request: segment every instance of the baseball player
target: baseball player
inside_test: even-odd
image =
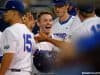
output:
[[[79,16],[73,16],[68,14],[68,10],[69,6],[67,5],[69,5],[67,0],[53,0],[54,6],[54,11],[57,17],[54,21],[54,23],[52,29],[52,34],[53,34],[55,39],[64,40],[68,40],[66,39],[70,38],[69,32],[75,28],[80,25],[81,22],[79,18],[77,17]]]
[[[47,36],[52,38],[53,36],[51,34],[51,30],[53,23],[53,18],[51,13],[49,12],[42,12],[38,15],[38,19],[37,24],[39,27],[39,32],[42,32],[46,34]],[[39,50],[46,50],[50,51],[54,49],[52,49],[52,44],[51,46],[49,45],[51,43],[47,42],[41,42],[42,43],[37,43],[39,48]],[[45,48],[41,49],[43,46],[42,45],[42,44],[46,45],[45,47],[44,45]],[[35,35],[36,37],[39,36],[39,33]],[[48,45],[48,47],[46,47],[47,45]],[[48,44],[47,44],[45,43],[49,43]],[[48,21],[45,21],[46,20]],[[48,49],[47,50],[47,48],[48,48]]]
[[[11,24],[11,26],[6,29],[5,30],[2,35],[1,40],[2,38],[1,43],[1,49],[3,53],[4,57],[3,55],[3,59],[1,65],[0,71],[0,75],[31,75],[32,69],[32,53],[35,49],[35,42],[33,38],[33,34],[30,31],[26,26],[25,24],[22,24],[22,16],[24,11],[24,7],[23,4],[18,1],[12,0],[13,1],[8,1],[5,6],[4,19],[7,23]]]
[[[48,42],[44,41],[38,43],[38,40],[37,42],[37,46],[39,50],[40,54],[41,58],[42,57],[41,55],[43,55],[40,53],[44,53],[43,54],[45,58],[44,59],[43,58],[38,59],[40,60],[42,61],[40,61],[40,63],[37,59],[37,63],[35,64],[40,64],[38,63],[42,64],[39,66],[41,67],[39,68],[38,68],[41,73],[47,73],[48,75],[48,72],[51,72],[50,67],[54,65],[51,65],[50,62],[52,62],[53,58],[50,58],[52,54],[50,52],[56,51],[56,47],[52,44]],[[51,13],[49,12],[41,12],[38,16],[37,24],[39,27],[39,32],[42,32],[48,36],[48,37],[53,38],[53,35],[51,34],[51,30],[53,23],[53,17]],[[39,33],[34,36],[37,37],[40,35],[40,34]],[[44,61],[46,63],[41,63],[42,62]],[[43,66],[41,66],[41,65],[45,65]],[[43,60],[42,60],[41,59],[43,59]]]

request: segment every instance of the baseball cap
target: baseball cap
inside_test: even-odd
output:
[[[63,6],[68,3],[68,0],[53,0],[53,5],[56,6]]]
[[[7,1],[4,8],[0,9],[0,10],[4,11],[11,10],[16,10],[21,13],[24,13],[24,6],[22,2],[21,1],[13,0],[9,0],[11,1]]]

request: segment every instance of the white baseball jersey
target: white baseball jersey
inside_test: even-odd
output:
[[[100,17],[94,16],[95,17],[91,17],[83,21],[81,25],[75,29],[74,30],[73,29],[71,33],[72,35],[72,39],[74,40],[78,40],[78,38],[89,36],[93,35],[94,33],[100,31]]]
[[[1,45],[1,40],[2,32],[0,32],[0,47]],[[0,50],[0,56],[3,56],[1,49]]]
[[[56,51],[57,50],[53,44],[49,42],[45,41],[37,43],[37,47],[39,50],[46,51],[52,51],[52,50]],[[53,34],[52,36],[51,34],[51,38],[54,38]],[[37,36],[38,36],[38,34],[34,35]]]
[[[33,66],[32,60],[33,62],[32,57],[32,52],[34,51],[31,51],[37,49],[35,48],[36,46],[35,42],[33,38],[33,35],[29,30],[24,24],[17,23],[9,27],[3,32],[1,40],[1,48],[3,51],[3,53],[14,53],[14,57],[12,61],[10,67],[9,65],[9,69],[20,69],[22,70],[31,72],[32,70],[32,64]],[[7,72],[6,74],[8,75]]]
[[[70,16],[65,22],[61,23],[59,22],[59,18],[55,19],[54,22],[52,29],[52,33],[55,39],[62,40],[67,40],[69,38],[69,34],[71,30],[72,30],[76,27],[80,25],[81,21],[80,20],[77,16]]]

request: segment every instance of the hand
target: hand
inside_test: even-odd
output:
[[[45,33],[41,32],[39,32],[39,35],[34,37],[34,38],[36,41],[37,42],[47,41],[48,37],[49,38]]]

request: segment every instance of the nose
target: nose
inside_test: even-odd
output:
[[[57,7],[55,7],[55,10],[58,11],[60,9]]]
[[[47,24],[48,25],[52,25],[53,22],[52,21],[48,21]]]

